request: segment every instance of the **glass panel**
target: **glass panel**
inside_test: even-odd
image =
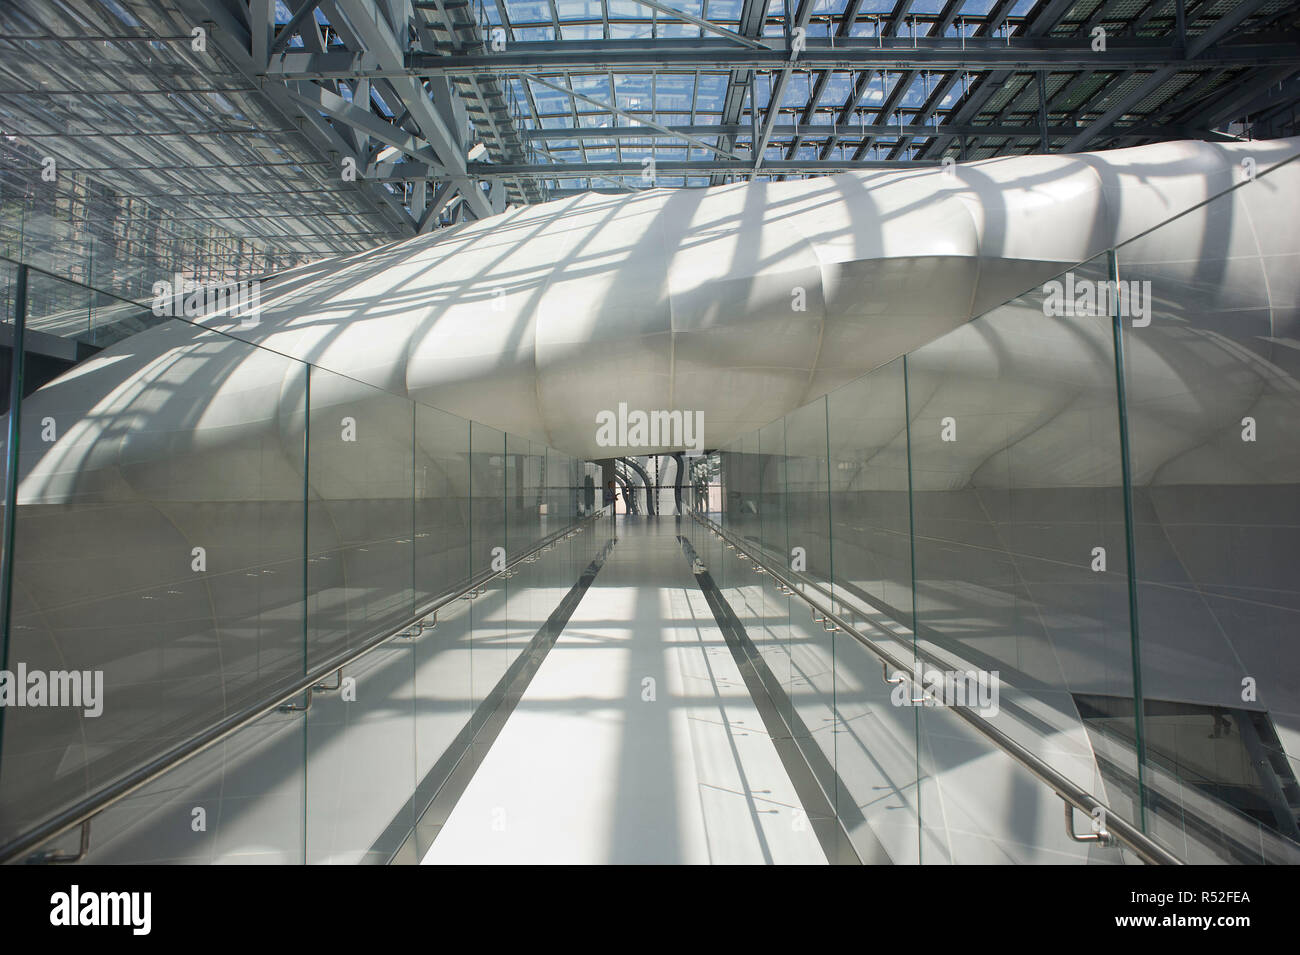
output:
[[[0,840],[9,839],[227,717],[286,690],[309,671],[398,628],[437,600],[571,521],[586,464],[430,408],[180,320],[152,321],[147,309],[33,272],[26,399],[19,413],[21,436],[13,618],[6,662],[77,696],[77,706],[5,707],[0,785]],[[525,563],[509,586],[498,577],[473,601],[461,600],[316,685],[307,712],[279,709],[98,816],[90,862],[384,862],[393,858],[467,739],[473,705],[490,695],[569,584],[581,547],[567,544],[547,562]],[[0,269],[5,308],[12,309],[14,267]],[[75,832],[45,849],[67,850]],[[110,344],[131,333],[130,348]]]
[[[788,567],[787,523],[785,510],[786,482],[786,446],[785,419],[780,419],[759,430],[757,437],[759,456],[759,553],[780,567]],[[791,719],[790,602],[768,575],[755,574],[754,581],[761,602],[757,608],[761,614],[760,629],[750,633],[778,690],[773,696],[784,720],[789,724]]]
[[[735,471],[733,498],[735,521],[731,531],[751,550],[758,549],[762,532],[759,511],[761,492],[761,457],[759,453],[759,434],[755,431],[740,436],[735,443],[731,461]],[[722,592],[760,654],[766,642],[764,628],[763,589],[749,561],[740,560],[737,550],[727,550],[727,587]]]
[[[21,410],[20,479],[16,525],[9,667],[60,677],[61,695],[80,696],[83,705],[6,707],[0,786],[0,837],[6,838],[129,772],[219,720],[294,682],[303,673],[303,438],[306,368],[290,359],[193,326],[170,322],[84,360],[74,371],[28,395]],[[36,272],[31,275],[38,328],[46,307],[62,307],[84,293]],[[50,344],[35,338],[28,349],[35,355]],[[135,387],[120,385],[135,375]]]
[[[386,631],[394,629],[413,614],[413,458],[414,405],[405,399],[313,366],[311,370],[308,523],[308,665],[314,668]]]
[[[416,475],[415,572],[417,608],[467,583],[470,573],[470,422],[417,404],[415,457]],[[425,809],[461,754],[451,746],[469,722],[472,711],[471,680],[471,617],[469,600],[456,599],[438,610],[435,627],[424,629],[415,640],[417,704],[416,725],[416,812]],[[421,851],[428,847],[421,839]]]
[[[252,278],[280,271],[325,253],[265,248],[264,244],[186,212],[178,214],[164,201],[127,196],[94,180],[95,175],[67,168],[60,161],[54,182],[45,180],[44,154],[9,137],[0,146],[0,197],[5,213],[0,218],[0,254],[141,303],[150,301],[155,280],[181,272],[186,278],[207,283]],[[50,128],[92,128],[102,124],[103,110],[88,108],[79,112],[76,97],[61,97]],[[57,75],[13,45],[6,59],[25,58],[28,75]],[[151,79],[114,72],[114,78],[142,89],[155,85]],[[284,201],[292,194],[294,173],[285,164],[280,171],[286,190]],[[274,197],[262,196],[261,202],[279,201]],[[295,201],[304,202],[301,191]]]
[[[889,644],[910,656],[913,608],[906,402],[903,361],[899,359],[828,395],[828,412],[831,455],[830,474],[837,602],[852,624],[877,629],[898,637]]]
[[[545,459],[543,447],[514,435],[506,435],[506,483],[508,556],[513,559],[533,545],[541,536],[541,506],[543,502],[541,488],[542,469]]]
[[[903,361],[898,360],[828,395],[830,509],[836,609],[856,628],[904,660],[912,661],[912,603],[906,401]],[[809,636],[809,671],[817,674],[833,668],[833,689],[824,674],[809,682],[819,691],[809,701],[809,720],[826,726],[825,710],[833,706],[841,722],[832,744],[824,733],[817,743],[832,758],[840,786],[839,811],[861,857],[869,859],[882,848],[896,862],[917,863],[919,822],[916,712],[892,694],[894,687],[884,681],[880,661],[848,635],[823,633],[812,623],[805,625]]]
[[[543,503],[542,526],[544,534],[552,532],[568,523],[573,519],[578,501],[577,481],[574,472],[575,459],[554,451],[544,449],[542,458],[543,474]]]
[[[415,455],[415,585],[417,609],[452,590],[463,586],[470,577],[470,489],[469,484],[470,422],[457,416],[417,404]]]
[[[514,435],[506,435],[507,460],[506,484],[508,560],[513,561],[528,551],[541,536],[542,468],[545,458],[541,446]],[[511,668],[540,626],[540,622],[535,619],[539,603],[537,563],[524,561],[511,569],[506,583],[508,628],[506,642],[506,666]]]
[[[386,642],[320,685],[306,714],[308,751],[307,858],[308,863],[385,864],[393,857],[415,824],[415,644],[411,637],[399,637]]]
[[[471,425],[471,492],[472,520],[471,573],[477,575],[489,572],[496,560],[496,570],[504,567],[508,542],[506,483],[507,479],[506,434],[475,422]],[[509,662],[508,640],[509,632],[506,578],[499,576],[492,579],[472,602],[472,695],[478,719],[487,716],[480,708],[492,695],[505,673]]]
[[[94,818],[90,851],[84,862],[90,865],[150,864],[301,864],[305,862],[306,745],[302,713],[273,712],[105,810]],[[74,830],[44,847],[44,851],[75,853],[80,830]]]
[[[1115,796],[1100,776],[1074,693],[1133,697],[1124,510],[1112,328],[1106,311],[1058,308],[1076,290],[1105,288],[1108,263],[1102,256],[914,352],[906,358],[915,536],[915,607],[918,650],[926,661],[925,682],[944,677],[936,702],[973,708],[1082,787],[1104,799]],[[1061,832],[1059,799],[1001,757],[986,760],[987,742],[937,707],[922,710],[925,829],[924,861],[982,862],[1057,858],[1046,849],[1100,861],[1116,861],[1116,851],[1071,844]],[[1117,751],[1113,758],[1132,770],[1133,755]]]
[[[414,614],[414,466],[415,405],[407,400],[318,368],[311,368],[308,530],[308,667],[315,668],[401,626]],[[413,826],[414,754],[414,648],[408,638],[390,641],[320,684],[307,711],[308,767],[307,857],[309,862],[387,862]]]
[[[1292,161],[1118,249],[1118,278],[1138,306],[1123,316],[1125,390],[1130,439],[1146,761],[1143,770],[1149,831],[1188,861],[1300,862],[1300,657],[1295,650],[1300,618],[1300,451],[1295,423],[1300,419],[1300,257],[1286,244],[1295,233],[1294,209],[1277,199],[1300,180],[1300,164]],[[1099,750],[1133,747],[1132,699],[1099,702],[1095,723]],[[1135,791],[1131,773],[1111,772],[1130,799]]]

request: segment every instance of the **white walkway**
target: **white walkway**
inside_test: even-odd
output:
[[[825,863],[825,857],[678,543],[674,518],[619,520],[619,541],[423,860],[427,863]]]

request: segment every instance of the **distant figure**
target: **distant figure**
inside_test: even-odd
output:
[[[615,482],[610,479],[603,493],[603,503],[607,506],[612,506],[618,501],[618,495],[615,486]]]

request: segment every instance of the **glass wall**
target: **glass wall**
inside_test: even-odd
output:
[[[1300,258],[1270,248],[1272,237],[1294,230],[1294,211],[1276,199],[1280,178],[1300,178],[1294,161],[1117,249],[1117,277],[1145,307],[1123,321],[1124,387],[1130,443],[1138,639],[1143,700],[1141,781],[1150,829],[1189,860],[1295,861],[1290,849],[1300,840],[1300,652],[1300,389]],[[1099,747],[1128,750],[1135,736],[1132,699],[1089,700]],[[1136,780],[1116,772],[1118,782],[1133,799]],[[1260,249],[1258,255],[1231,254],[1245,242]]]
[[[1092,260],[757,431],[741,435],[696,467],[696,510],[716,520],[727,540],[706,549],[774,684],[786,687],[791,728],[859,859],[903,862],[1124,861],[1120,849],[1067,836],[1059,799],[977,728],[982,720],[1187,861],[1300,862],[1300,587],[1300,351],[1300,260],[1269,247],[1295,227],[1275,198],[1281,177],[1300,178],[1300,161],[1265,172],[1165,225]],[[759,556],[865,638],[846,633],[753,566],[744,551]],[[1084,836],[1106,826],[1079,813],[1074,831]],[[721,508],[708,506],[717,483]]]
[[[262,242],[233,234],[208,222],[177,216],[144,199],[124,195],[83,172],[59,170],[51,182],[44,176],[47,157],[7,136],[0,144],[0,254],[133,302],[148,302],[152,297],[152,282],[160,275],[183,274],[188,280],[209,284],[251,279],[281,271],[317,256],[266,248]]]
[[[88,860],[96,862],[415,862],[415,824],[502,693],[513,664],[599,544],[595,533],[550,547],[574,526],[584,467],[541,446],[183,320],[167,320],[111,347],[86,349],[81,327],[68,316],[93,314],[108,296],[28,267],[23,396],[13,416],[18,442],[10,448],[8,414],[0,424],[4,468],[14,467],[11,547],[3,547],[4,653],[0,740],[0,853],[15,850],[28,832],[126,780],[155,759],[174,756],[200,734],[238,725],[238,731],[94,817]],[[76,855],[77,828],[51,842],[23,847],[18,860]],[[11,311],[3,324],[8,368],[17,323]],[[4,263],[0,277],[12,290],[18,267]]]
[[[810,551],[806,588],[832,595],[851,625],[867,631],[904,661],[914,661],[911,625],[913,603],[910,552],[906,397],[902,359],[827,396],[825,412],[828,453],[825,474],[828,494],[822,506],[827,545]],[[869,856],[883,848],[893,860],[917,862],[919,849],[918,716],[914,709],[890,705],[893,686],[883,681],[879,665],[843,635],[813,624],[810,628],[835,664],[823,682],[830,686],[836,731],[834,748],[827,752],[839,790],[837,804],[856,848]]]

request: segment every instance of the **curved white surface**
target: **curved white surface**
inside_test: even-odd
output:
[[[703,190],[653,190],[625,196],[586,195],[522,209],[338,260],[325,277],[267,299],[259,327],[245,330],[224,319],[207,323],[252,342],[578,456],[596,458],[677,447],[604,447],[597,443],[596,413],[619,408],[703,413],[703,447],[717,447],[936,337],[1075,264],[1133,237],[1243,180],[1248,156],[1259,173],[1300,151],[1300,140],[1236,144],[1170,143],[1098,154],[1012,157],[945,168],[850,174],[792,182],[739,184]],[[206,407],[188,441],[195,447],[217,444],[242,428],[270,426],[267,371],[236,342],[219,341],[178,323],[123,341],[27,400],[27,415],[52,407],[85,418],[126,400],[147,419]],[[1204,255],[1238,264],[1220,283],[1221,296],[1259,279],[1264,238],[1290,253],[1298,240],[1293,221],[1251,223],[1263,211],[1278,215],[1300,203],[1296,171],[1288,167],[1268,179],[1275,201],[1242,212],[1231,235],[1206,243],[1212,225],[1191,213],[1186,225],[1185,272],[1194,276]],[[1297,275],[1276,274],[1264,295],[1294,302]],[[142,447],[134,435],[135,460],[175,456],[176,447]],[[49,490],[37,470],[23,488],[25,496]],[[98,447],[76,470],[110,464]],[[262,391],[255,410],[244,403],[250,388]],[[299,401],[286,387],[284,405]]]

